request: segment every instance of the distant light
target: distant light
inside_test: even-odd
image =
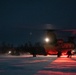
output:
[[[11,51],[9,51],[8,54],[11,54]]]
[[[72,50],[72,52],[75,52],[75,50]]]
[[[45,38],[45,42],[49,43],[48,42],[51,40],[49,38]]]
[[[75,50],[72,50],[71,52],[72,54],[76,52]]]

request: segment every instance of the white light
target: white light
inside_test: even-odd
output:
[[[11,54],[11,51],[9,51],[8,54]]]
[[[49,42],[50,41],[49,38],[45,38],[45,42]]]

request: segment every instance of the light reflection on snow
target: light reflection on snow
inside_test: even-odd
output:
[[[51,71],[47,71],[43,70],[45,71],[40,71],[36,74],[33,75],[76,75],[76,73],[66,72],[68,73],[59,72]]]
[[[70,58],[67,58],[63,57],[65,58],[62,57],[60,58],[59,58],[48,65],[41,70],[37,72],[38,73],[34,75],[76,75],[76,61],[75,61]]]

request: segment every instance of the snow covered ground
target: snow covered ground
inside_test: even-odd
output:
[[[76,75],[76,61],[71,59],[72,58],[67,58],[63,57],[65,58],[62,57],[61,58],[57,58],[56,60],[49,64],[41,70],[36,73],[35,75]]]
[[[1,55],[3,56],[0,56],[0,75],[76,75],[76,55],[72,56],[72,58],[68,58],[65,56],[63,56],[59,58],[58,59],[56,55],[42,56],[44,55],[37,55],[37,57],[32,57],[32,55],[28,55],[18,56],[4,55],[6,56]]]
[[[32,75],[36,74],[39,70],[44,69],[42,68],[46,66],[58,57],[55,56],[45,56],[41,55],[43,56],[37,55],[37,57],[32,57],[32,55],[28,55],[18,56],[13,56],[7,55],[9,56],[0,56],[0,75]]]

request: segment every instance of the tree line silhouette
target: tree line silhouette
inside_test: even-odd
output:
[[[38,54],[42,55],[46,55],[46,52],[42,44],[38,42],[33,45],[31,42],[26,43],[16,47],[12,44],[8,44],[4,42],[2,44],[1,42],[0,49],[0,54],[8,54],[9,50],[10,51],[12,52],[9,54],[14,55],[18,55],[28,53],[33,54],[31,55],[36,56]]]

